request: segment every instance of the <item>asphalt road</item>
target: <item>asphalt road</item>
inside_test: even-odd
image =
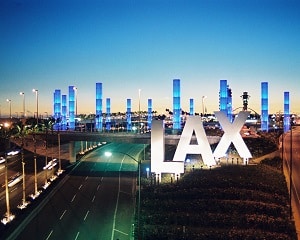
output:
[[[51,196],[49,196],[47,204],[45,205],[20,234],[16,239],[71,239],[90,239],[112,240],[119,239],[131,239],[133,219],[135,204],[136,175],[138,166],[137,159],[144,146],[143,144],[109,144],[95,150],[82,159],[81,163],[66,177],[67,179],[61,187]],[[109,157],[104,154],[108,151],[113,154]]]
[[[25,166],[26,198],[28,198],[30,194],[34,193],[35,189],[34,182],[34,157],[33,153],[25,151],[24,156]],[[23,193],[23,178],[21,181],[12,187],[9,188],[10,207],[12,213],[22,201]],[[58,168],[54,168],[50,170],[42,170],[45,165],[45,157],[41,157],[37,157],[37,170],[38,188],[40,188],[45,184],[46,178],[49,179],[51,175],[53,175],[55,170]],[[5,165],[3,162],[0,166],[0,213],[2,217],[6,212],[5,185]],[[18,173],[22,176],[22,171],[21,154],[8,158],[8,179]],[[47,161],[51,161],[51,157],[48,157]]]
[[[44,144],[43,146],[43,141],[39,141],[37,145],[37,188],[40,190],[47,180],[49,181],[50,177],[53,176],[58,169],[58,160],[56,166],[49,170],[44,170],[43,168],[46,164],[46,156],[42,156],[47,154],[47,162],[55,158],[58,159],[57,147],[46,150]],[[30,151],[24,150],[25,174],[25,178],[26,188],[25,193],[26,199],[30,199],[29,195],[35,193],[34,174],[34,155],[32,151],[34,150],[33,142],[27,141],[26,145]],[[23,179],[14,186],[9,188],[10,208],[13,215],[16,212],[17,206],[22,203],[23,193]],[[6,212],[5,185],[5,163],[1,163],[0,166],[0,219]],[[22,168],[21,153],[14,156],[8,157],[8,179],[18,173],[22,174]],[[61,149],[62,169],[68,164],[68,161],[64,160],[64,157],[69,156],[69,144],[61,145]],[[80,144],[80,142],[76,144],[75,149],[77,153],[88,148],[93,143],[87,142]]]

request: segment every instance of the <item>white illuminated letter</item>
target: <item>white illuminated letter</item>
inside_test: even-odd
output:
[[[224,133],[219,143],[214,152],[214,156],[218,158],[221,157],[225,156],[228,149],[232,141],[240,157],[245,158],[252,158],[252,156],[241,136],[240,131],[250,113],[251,112],[245,111],[241,111],[235,119],[233,123],[230,123],[226,116],[223,112],[219,111],[218,110],[215,114],[221,126],[224,131]]]
[[[209,143],[201,120],[200,117],[194,116],[188,116],[187,120],[177,147],[174,157],[173,161],[184,161],[186,157],[186,154],[201,154],[202,156],[203,162],[208,166],[212,166],[216,164],[211,148]],[[196,139],[198,144],[190,144],[193,134],[194,131],[195,133]]]

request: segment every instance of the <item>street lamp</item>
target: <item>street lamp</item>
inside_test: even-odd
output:
[[[7,142],[6,142],[8,138],[7,131],[7,130],[9,127],[10,126],[9,123],[4,123],[4,127],[5,135],[4,134],[5,140],[5,186],[6,202],[6,206],[7,210],[5,216],[1,221],[4,225],[5,225],[14,219],[15,216],[10,212],[9,192],[8,185],[8,168],[7,155],[7,151],[6,146]]]
[[[105,156],[107,157],[111,157],[112,155],[112,153],[118,153],[123,154],[127,156],[137,163],[138,163],[138,183],[139,187],[138,198],[138,239],[140,239],[140,210],[141,194],[141,160],[137,160],[132,156],[128,154],[123,152],[114,151],[112,152],[105,152]]]
[[[26,201],[26,187],[25,174],[25,170],[24,147],[24,134],[25,128],[24,126],[21,130],[21,136],[22,140],[21,149],[21,156],[22,168],[23,184],[23,190],[22,203],[17,206],[19,209],[23,209],[26,208],[29,203],[30,202]]]
[[[34,199],[39,196],[40,193],[37,188],[37,161],[36,144],[36,139],[35,132],[33,133],[34,149],[34,194],[32,194],[30,195],[32,199]]]
[[[25,93],[23,92],[18,93],[22,96],[23,102],[23,117],[25,117]]]
[[[36,114],[37,112],[36,120],[36,124],[38,128],[38,90],[36,89],[31,90],[35,93],[36,97]]]
[[[138,122],[139,120],[138,133],[140,133],[141,123],[141,119],[140,104],[141,90],[140,88],[138,91],[139,96],[138,109],[138,115],[139,119]]]
[[[10,119],[11,117],[11,100],[10,99],[6,99],[6,100],[9,104],[10,114]]]
[[[205,109],[205,106],[204,101],[207,97],[208,96],[202,96],[202,113],[204,118]]]

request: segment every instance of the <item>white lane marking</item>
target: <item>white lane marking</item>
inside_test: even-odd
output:
[[[67,210],[64,210],[64,211],[60,217],[60,221],[62,219]]]
[[[13,189],[12,188],[11,193],[19,188],[17,188],[17,187]]]
[[[89,213],[89,211],[87,211],[85,217],[84,216],[84,221],[85,221]]]
[[[80,232],[77,232],[75,239],[76,240],[77,240],[78,237]]]
[[[124,235],[128,236],[129,234],[124,232],[117,229],[113,229],[116,231]]]
[[[47,240],[49,239],[53,232],[53,230],[51,230],[51,231],[48,235],[46,239]]]
[[[97,187],[97,191],[98,191],[100,187],[100,183]]]
[[[88,178],[88,176],[86,176],[85,180],[89,179]]]
[[[73,202],[76,196],[76,194],[75,194],[72,199],[71,202]]]
[[[121,185],[121,171],[124,159],[124,157],[123,157],[120,165],[119,172],[119,176],[118,181],[119,179],[118,190],[117,199],[114,213],[113,224],[111,238],[111,240],[114,240],[114,233],[116,229],[115,227],[116,225],[116,217],[118,209],[119,197],[120,197]]]
[[[83,185],[81,184],[78,189],[80,190],[81,189]]]
[[[95,199],[95,194],[92,200],[93,203]]]

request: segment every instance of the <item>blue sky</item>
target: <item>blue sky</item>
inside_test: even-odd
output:
[[[141,110],[147,110],[147,98],[153,98],[153,109],[161,113],[167,108],[172,109],[172,79],[181,78],[182,110],[189,111],[189,98],[194,98],[196,112],[202,112],[201,97],[206,96],[205,102],[208,112],[218,110],[219,79],[226,79],[233,92],[233,108],[242,107],[242,101],[240,97],[244,91],[250,92],[249,107],[260,113],[260,84],[264,81],[269,82],[269,108],[271,113],[283,111],[283,91],[290,91],[291,109],[292,113],[300,113],[300,46],[300,2],[289,0],[209,0],[205,1],[161,0],[145,0],[135,1],[123,0],[95,1],[64,0],[44,1],[20,0],[0,1],[0,78],[1,82],[0,95],[1,115],[9,114],[9,106],[5,99],[11,99],[13,116],[22,111],[22,99],[18,92],[25,92],[27,114],[35,112],[35,96],[32,92],[33,87],[39,90],[39,112],[53,114],[53,93],[55,89],[61,89],[63,94],[67,94],[68,86],[73,85],[78,88],[78,113],[95,112],[95,82],[103,82],[103,104],[105,113],[105,98],[111,98],[111,112],[125,111],[127,97],[133,100],[133,111],[138,111],[138,89],[141,89]]]

